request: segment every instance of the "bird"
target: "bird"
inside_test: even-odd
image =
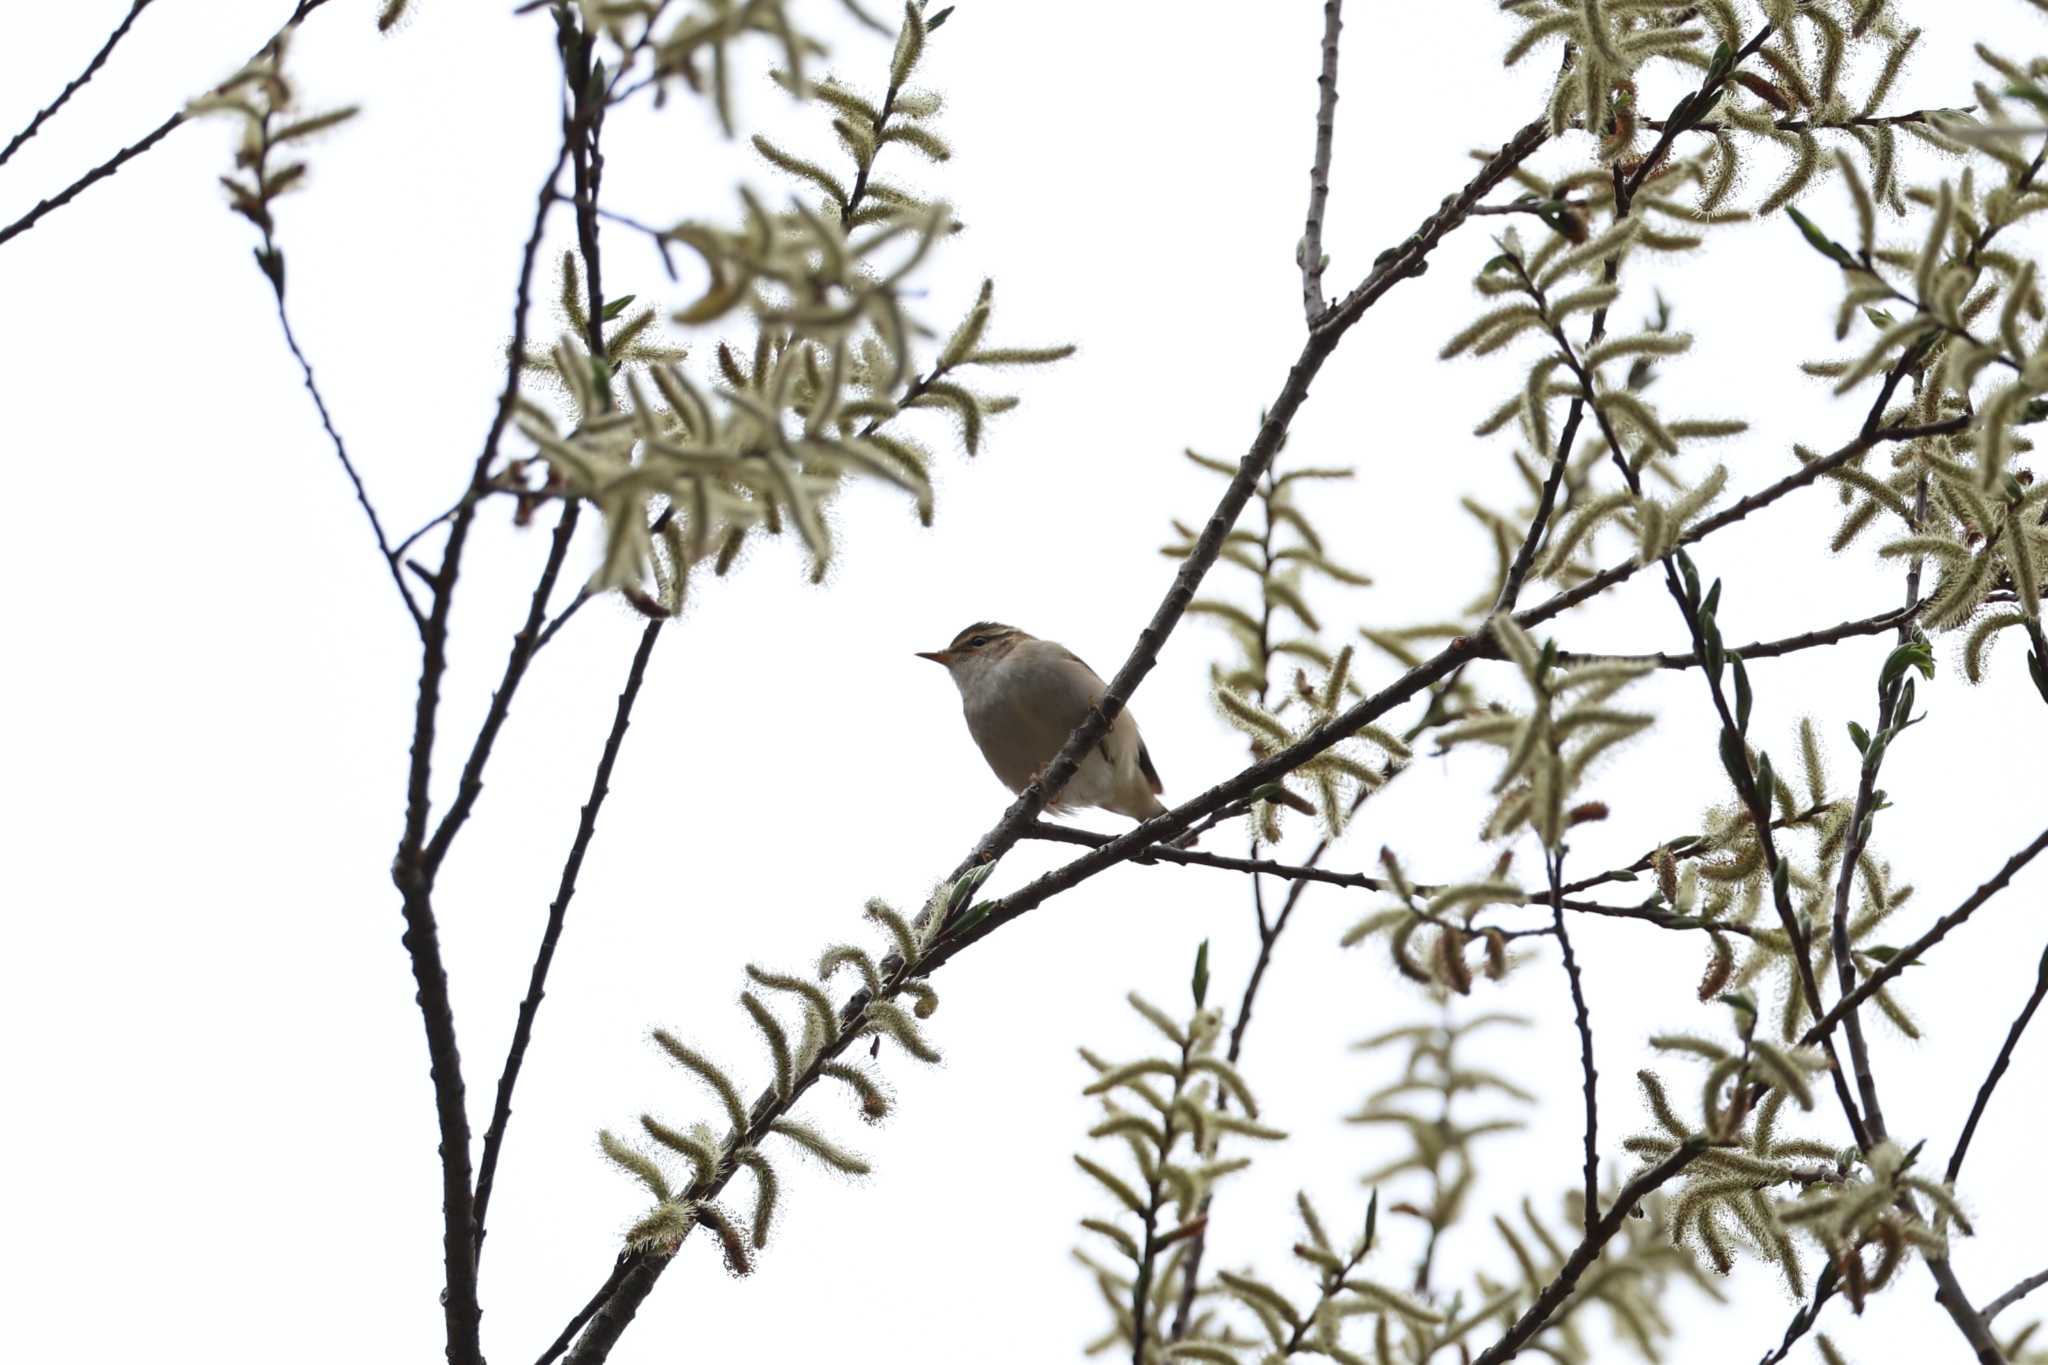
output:
[[[979,621],[962,629],[944,649],[916,653],[945,667],[959,691],[968,729],[997,778],[1012,792],[1017,794],[1039,777],[1106,691],[1105,683],[1083,660],[1061,645],[999,622]],[[1165,813],[1161,781],[1131,711],[1124,708],[1047,809],[1056,812],[1098,807],[1140,822]]]

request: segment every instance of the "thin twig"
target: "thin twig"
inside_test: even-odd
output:
[[[0,165],[4,165],[26,142],[36,135],[43,123],[56,114],[72,96],[92,79],[109,58],[113,50],[127,34],[136,19],[153,0],[133,0],[130,8],[80,74],[67,83],[55,99],[36,113],[27,125],[0,150]]]
[[[1847,1012],[1854,1009],[1882,989],[1944,937],[2005,888],[2015,874],[2048,846],[2048,829],[2007,860],[2001,869],[1969,895],[1957,908],[1940,918],[1927,932],[1896,953],[1816,1021],[1800,1039],[1801,1046],[1810,1046],[1829,1034]]]
[[[1836,1261],[1830,1258],[1824,1262],[1817,1278],[1813,1299],[1801,1307],[1788,1324],[1779,1345],[1762,1359],[1759,1365],[1781,1365],[1793,1348],[1815,1324],[1820,1313],[1834,1293],[1837,1285]]]
[[[1388,891],[1392,885],[1384,879],[1367,874],[1327,870],[1310,863],[1298,865],[1159,846],[1131,860],[1143,864],[1157,860],[1188,866],[1200,866],[1257,875],[1270,875],[1299,884],[1316,883],[1373,891]],[[1718,931],[1742,932],[1739,927],[1695,920],[1682,915],[1644,913],[1646,907],[1622,906],[1565,898],[1560,902],[1563,909],[1621,918],[1642,919],[1676,928],[1712,928]],[[1026,830],[1025,839],[1099,848],[1111,842],[1114,836],[1040,821]],[[1269,932],[1276,937],[1294,908],[1296,898],[1290,894]],[[1551,929],[1504,930],[1506,938],[1551,936]],[[1525,896],[1520,905],[1551,905],[1548,892]],[[1414,884],[1412,889],[1419,895],[1430,895],[1444,888],[1430,884]]]
[[[2048,993],[2048,948],[2044,948],[2039,964],[2034,988],[2009,1029],[2006,1038],[1977,1094],[1946,1170],[1944,1180],[1951,1185],[1956,1181],[1977,1127],[1989,1104],[1992,1094],[2007,1069],[2021,1037]]]
[[[68,204],[93,185],[115,174],[131,161],[150,150],[175,130],[190,120],[191,115],[182,107],[136,142],[124,147],[82,175],[63,190],[40,201],[20,218],[0,229],[0,246],[30,229],[45,217]],[[257,49],[257,55],[268,49],[282,34],[328,0],[299,0],[292,14],[283,26]]]
[[[2048,1268],[2026,1278],[1985,1305],[1980,1312],[1981,1319],[1988,1324],[1993,1318],[2037,1289],[2048,1284]]]
[[[1310,175],[1311,185],[1303,238],[1299,249],[1305,316],[1312,326],[1327,308],[1322,285],[1325,268],[1322,238],[1330,180],[1338,86],[1338,73],[1342,0],[1325,0],[1321,71],[1317,82],[1320,94],[1316,121],[1315,153]]]
[[[1501,1339],[1478,1356],[1473,1365],[1501,1365],[1515,1356],[1550,1320],[1571,1295],[1586,1270],[1591,1267],[1642,1199],[1671,1179],[1708,1148],[1704,1139],[1690,1139],[1657,1165],[1645,1171],[1625,1185],[1609,1209],[1564,1262],[1558,1273]]]
[[[380,555],[417,631],[425,631],[427,619],[415,600],[401,570],[402,547],[395,549],[390,544],[378,513],[336,427],[316,381],[313,369],[298,343],[285,306],[282,274],[268,276],[273,286],[279,322],[290,353],[299,365],[305,387],[312,399],[321,422],[372,530]]]
[[[485,716],[473,740],[453,798],[434,831],[425,853],[428,869],[437,871],[482,794],[484,773],[519,687],[538,647],[541,626],[578,523],[581,502],[567,500],[551,537],[549,550],[530,597],[527,614],[508,651],[501,678]]]
[[[570,1320],[547,1349],[537,1358],[536,1365],[550,1365],[568,1349],[583,1328],[607,1301],[634,1263],[628,1255],[622,1253],[616,1260],[611,1273],[597,1291]]]
[[[532,965],[527,993],[519,1006],[515,1028],[498,1081],[492,1118],[485,1134],[476,1183],[475,1238],[479,1256],[487,1231],[486,1218],[498,1162],[511,1112],[512,1095],[530,1042],[537,1013],[545,993],[545,983],[560,939],[582,865],[595,832],[597,820],[609,791],[611,778],[652,653],[665,621],[657,618],[645,625],[616,706],[614,720],[594,773],[588,797],[581,810],[576,833],[562,867],[555,899],[550,905],[543,934]]]
[[[1546,851],[1546,864],[1555,937],[1558,941],[1574,1009],[1574,1018],[1580,1044],[1585,1118],[1583,1176],[1584,1226],[1587,1236],[1592,1236],[1599,1220],[1598,1179],[1598,1139],[1597,1070],[1595,1065],[1593,1037],[1581,972],[1565,925],[1562,886],[1563,850]]]
[[[1852,638],[1880,633],[1909,624],[1918,611],[1917,605],[1769,641],[1759,641],[1726,650],[1727,654],[1739,654],[1744,661],[1782,656]],[[1556,657],[1560,664],[1600,662],[1622,662],[1656,668],[1677,670],[1699,667],[1702,661],[1697,652],[1626,655],[1560,650]]]

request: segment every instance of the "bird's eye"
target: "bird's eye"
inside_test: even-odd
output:
[[[969,644],[969,648],[978,648],[986,646],[989,642],[989,637],[981,634],[970,639]]]

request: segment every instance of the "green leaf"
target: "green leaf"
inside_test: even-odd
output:
[[[1866,752],[1870,741],[1868,733],[1865,728],[1858,723],[1853,721],[1848,723],[1848,729],[1852,740],[1860,755]]]
[[[1739,652],[1728,656],[1732,665],[1736,696],[1736,715],[1738,731],[1746,737],[1752,708],[1753,694],[1744,663]]]
[[[628,294],[618,298],[608,301],[601,312],[601,319],[606,322],[616,320],[636,299],[636,295]]]
[[[1785,212],[1795,223],[1806,240],[1814,249],[1846,269],[1857,269],[1861,266],[1846,250],[1830,238],[1796,208],[1787,206]]]
[[[945,23],[957,6],[948,5],[928,18],[926,25],[927,33],[934,31]]]
[[[1210,979],[1209,962],[1209,940],[1205,939],[1201,942],[1196,956],[1192,979],[1192,992],[1195,1005],[1198,1010],[1204,1007]]]
[[[1909,668],[1917,669],[1925,678],[1932,680],[1934,673],[1934,659],[1931,646],[1926,640],[1912,640],[1895,648],[1887,659],[1881,671],[1879,683],[1880,692],[1888,691],[1896,680]]]

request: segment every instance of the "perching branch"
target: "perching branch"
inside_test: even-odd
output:
[[[1372,272],[1341,302],[1324,313],[1313,329],[1233,479],[1160,604],[1100,701],[1070,737],[1038,781],[1027,787],[953,874],[953,881],[974,866],[998,860],[1072,777],[1082,757],[1096,745],[1154,663],[1277,450],[1318,371],[1344,335],[1376,301],[1402,280],[1419,273],[1437,244],[1469,215],[1470,209],[1546,140],[1548,126],[1540,119],[1525,126],[1484,164],[1482,169],[1405,240],[1379,257]],[[1157,817],[1134,834],[1173,816]],[[1187,826],[1177,823],[1169,833],[1178,835]],[[1247,794],[1257,782],[1232,795]]]

